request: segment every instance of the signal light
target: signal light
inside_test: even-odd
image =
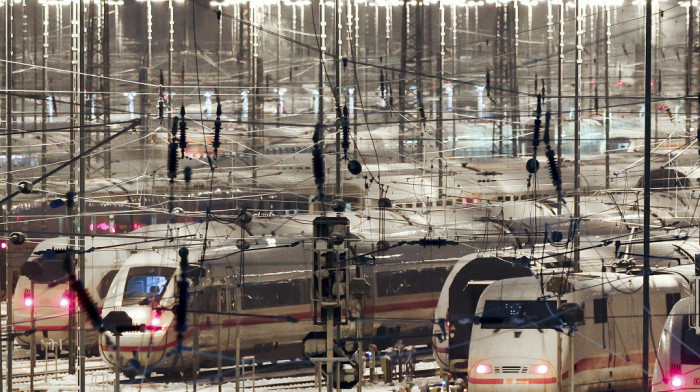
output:
[[[7,243],[3,241],[4,242],[0,242],[0,249],[7,249]]]
[[[491,374],[492,372],[492,368],[490,365],[480,364],[475,367],[475,372],[478,374]]]
[[[31,293],[31,291],[27,289],[24,294],[24,306],[27,307],[33,307],[34,303],[34,299]]]
[[[676,375],[672,377],[671,384],[674,388],[680,388],[682,385],[682,377],[678,375]]]
[[[616,82],[617,86],[623,86],[624,84],[625,83],[621,80],[619,80]]]
[[[531,367],[530,372],[530,373],[535,374],[545,374],[547,373],[549,369],[548,365],[544,364],[539,364]]]

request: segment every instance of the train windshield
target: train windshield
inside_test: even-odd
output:
[[[490,329],[548,329],[560,327],[561,322],[556,316],[556,301],[509,301],[487,300],[485,303],[483,312],[480,318],[481,328]]]
[[[34,260],[41,265],[41,273],[34,279],[35,283],[52,285],[61,283],[67,281],[67,276],[64,268],[63,255],[59,256],[53,254],[48,257],[42,256]]]
[[[161,296],[169,280],[175,272],[175,268],[165,267],[135,267],[130,269],[127,277],[122,306],[138,304],[148,304],[151,300]]]
[[[700,336],[696,330],[692,327],[688,327],[683,329],[681,340],[681,364],[700,365]],[[689,325],[688,315],[683,316],[683,325],[685,326]]]

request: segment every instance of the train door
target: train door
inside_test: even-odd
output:
[[[458,290],[451,291],[448,312],[448,325],[446,325],[449,345],[449,357],[451,361],[450,367],[452,367],[453,359],[468,359],[469,345],[473,323],[469,322],[460,322],[459,319],[473,316],[475,312],[479,298],[488,285],[492,284],[493,280],[485,280],[481,281],[469,281]],[[460,288],[453,285],[456,290]]]

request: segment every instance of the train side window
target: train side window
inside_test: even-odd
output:
[[[668,316],[676,302],[680,301],[680,293],[666,293],[666,315]]]
[[[391,272],[386,271],[384,272],[378,272],[376,275],[376,279],[377,295],[380,297],[384,297],[390,295],[390,290],[389,292],[390,286],[391,276]]]
[[[115,277],[119,270],[111,270],[105,274],[103,278],[102,278],[97,286],[97,293],[100,298],[105,298],[112,283]]]
[[[389,295],[400,295],[405,288],[407,284],[405,280],[405,275],[401,271],[397,273],[392,273],[389,280]]]
[[[449,270],[443,267],[433,268],[433,274],[431,282],[433,282],[433,286],[431,291],[437,291],[437,292],[441,291],[446,279],[449,274]]]
[[[594,313],[594,323],[598,324],[599,323],[605,323],[608,321],[607,306],[607,302],[605,298],[601,298],[597,299],[594,299],[593,303]]]

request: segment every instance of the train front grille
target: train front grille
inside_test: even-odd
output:
[[[495,367],[494,368],[494,373],[511,374],[522,374],[527,373],[527,366],[497,366]]]

